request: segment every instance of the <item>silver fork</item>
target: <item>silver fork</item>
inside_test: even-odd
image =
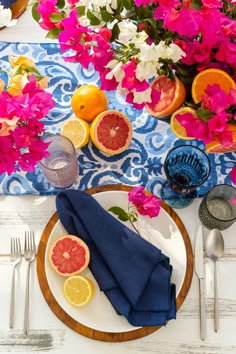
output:
[[[11,246],[10,261],[13,266],[12,275],[11,289],[10,308],[9,328],[13,328],[14,324],[14,319],[15,299],[15,273],[16,267],[20,264],[21,260],[21,250],[20,239],[18,238],[12,237],[11,240]]]
[[[26,284],[25,304],[24,319],[24,334],[28,334],[29,330],[29,289],[30,271],[30,267],[36,256],[36,251],[34,233],[33,231],[26,231],[25,234],[24,254],[24,258],[27,263]]]

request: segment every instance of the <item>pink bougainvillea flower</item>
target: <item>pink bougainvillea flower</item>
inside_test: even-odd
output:
[[[129,202],[130,202],[136,206],[138,206],[143,203],[146,198],[145,192],[144,191],[144,187],[142,186],[137,186],[139,187],[134,187],[128,194],[128,198]]]
[[[41,18],[39,22],[40,27],[46,30],[51,30],[57,27],[57,22],[52,21],[49,17],[53,14],[60,14],[60,11],[56,8],[57,0],[40,0],[37,10]]]
[[[225,110],[229,105],[229,100],[230,102],[229,95],[228,95],[222,90],[218,84],[213,84],[215,85],[208,85],[205,91],[206,93],[207,94],[202,97],[202,105],[206,110],[207,108],[210,112],[219,113],[225,111]]]
[[[234,166],[231,171],[230,173],[230,177],[233,183],[236,184],[236,166]]]
[[[159,214],[160,208],[160,199],[153,195],[147,196],[144,191],[144,187],[142,186],[138,186],[140,187],[134,187],[128,194],[128,199],[132,204],[136,206],[138,213],[142,215],[149,216],[150,218],[155,217]]]
[[[142,204],[138,205],[137,208],[138,213],[144,216],[148,216],[151,218],[158,216],[158,215],[160,211],[160,199],[153,195],[152,195],[145,198]]]
[[[208,128],[211,132],[218,133],[224,132],[227,128],[227,122],[230,116],[230,115],[225,112],[221,112],[217,114],[216,114],[210,119],[208,120],[207,125],[208,123]]]

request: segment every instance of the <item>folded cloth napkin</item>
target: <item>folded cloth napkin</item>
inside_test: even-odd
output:
[[[118,314],[126,317],[129,323],[135,326],[148,326],[165,325],[167,320],[176,318],[176,302],[175,285],[170,282],[172,270],[168,257],[163,254],[159,249],[132,231],[107,212],[93,197],[85,192],[71,189],[59,192],[56,198],[56,205],[60,220],[67,232],[83,239],[90,249],[90,262],[89,267],[98,283],[100,290],[104,292]]]

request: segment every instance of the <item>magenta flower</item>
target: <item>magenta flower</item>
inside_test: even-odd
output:
[[[147,196],[144,191],[144,187],[140,186],[141,187],[134,187],[131,192],[128,193],[128,199],[137,209],[138,213],[145,216],[149,216],[150,218],[155,217],[159,214],[160,208],[160,199],[153,195]]]
[[[230,173],[230,177],[233,183],[236,184],[236,166],[234,166],[231,171]]]
[[[143,202],[143,203],[138,206],[137,205],[137,209],[138,213],[144,216],[148,216],[151,218],[158,216],[158,215],[160,211],[160,199],[153,195],[146,197]]]
[[[142,204],[146,198],[146,196],[144,192],[144,187],[142,186],[138,186],[140,187],[134,187],[128,194],[128,198],[129,202],[130,202],[136,206],[138,206]]]

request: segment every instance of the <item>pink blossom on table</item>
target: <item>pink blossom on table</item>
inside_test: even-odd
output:
[[[158,0],[151,0],[153,1],[147,0],[134,0],[135,5],[138,7],[143,6],[143,7],[147,7],[149,4],[154,3],[152,4],[157,4],[158,2]]]
[[[221,62],[226,62],[229,64],[235,64],[236,60],[236,43],[231,43],[230,39],[226,38],[220,43],[219,48],[215,56],[216,60],[223,61]]]
[[[190,41],[186,41],[178,40],[178,39],[173,42],[176,44],[186,53],[186,56],[180,59],[183,64],[192,65],[196,64],[206,65],[210,62],[211,58],[211,52],[212,46],[208,43],[201,43],[196,40]]]
[[[176,9],[171,9],[166,15],[164,19],[164,27],[166,27],[172,31],[172,32],[176,32],[181,36],[192,39],[199,33],[200,26],[202,21],[202,18],[201,13],[193,8],[191,9],[182,8],[180,11],[174,10]]]
[[[112,90],[116,90],[118,85],[118,83],[115,78],[114,75],[111,79],[107,79],[106,77],[109,72],[110,74],[110,69],[104,69],[103,72],[100,73],[101,87],[102,90],[106,90],[108,91]]]
[[[145,102],[140,103],[136,103],[135,101],[135,97],[133,92],[128,92],[126,95],[126,99],[125,97],[126,102],[132,104],[133,107],[140,110],[140,109],[144,108],[145,104]]]
[[[221,0],[202,0],[202,4],[210,8],[222,8],[223,6],[223,4]]]
[[[230,177],[233,183],[236,184],[236,166],[234,166],[231,171],[230,173]]]
[[[129,202],[130,202],[136,206],[138,206],[142,204],[146,198],[146,194],[144,192],[144,187],[142,186],[137,186],[139,187],[134,187],[128,194],[128,198]]]
[[[211,112],[217,113],[225,111],[225,110],[229,105],[229,95],[228,95],[222,90],[218,84],[214,84],[212,85],[208,85],[205,91],[206,93],[207,94],[202,97],[202,107],[203,107]]]
[[[160,199],[153,195],[146,197],[142,204],[138,206],[137,205],[137,209],[138,213],[144,216],[148,216],[151,218],[158,216],[158,215],[160,211]]]
[[[147,105],[152,109],[154,109],[156,104],[159,102],[161,96],[161,92],[159,91],[154,87],[152,87],[151,96],[151,102],[148,102]]]
[[[233,142],[233,138],[232,136],[233,132],[231,131],[225,130],[223,131],[218,133],[214,135],[214,139],[212,140],[215,140],[215,137],[220,143],[220,144],[224,146],[224,147],[228,147],[232,146]]]
[[[200,120],[190,113],[188,112],[183,114],[178,114],[175,116],[176,118],[181,124],[185,128],[187,136],[191,137],[195,137],[197,139],[202,140],[206,143],[208,143],[211,139],[209,136],[207,123],[201,120]]]
[[[105,33],[103,30],[103,35],[101,35],[101,33],[97,34],[93,34],[93,43],[95,43],[93,46],[93,52],[91,56],[91,59],[95,70],[102,73],[107,64],[113,59],[114,52],[112,49],[111,45],[108,41],[108,39],[110,35],[110,31]]]
[[[141,92],[146,90],[149,86],[149,83],[145,80],[141,81],[137,79],[136,74],[136,70],[137,66],[136,63],[136,59],[133,57],[130,62],[129,62],[120,67],[124,71],[125,75],[121,83],[121,86],[129,91],[131,91],[135,89],[137,92]]]
[[[52,21],[49,17],[53,14],[60,14],[60,11],[56,8],[57,0],[40,0],[37,10],[40,16],[41,16],[41,20],[39,22],[40,27],[44,29],[45,30],[51,30],[57,27],[57,22]]]
[[[225,112],[219,112],[219,113],[214,115],[211,119],[208,120],[208,128],[211,132],[218,133],[224,132],[226,130],[227,126],[228,119],[230,118],[230,115]]]
[[[144,191],[144,186],[139,186],[141,187],[134,187],[128,194],[128,199],[137,209],[138,213],[145,216],[148,215],[150,218],[155,217],[159,214],[160,208],[160,199],[153,195],[147,196]]]
[[[75,54],[70,56],[65,56],[64,59],[65,61],[72,62],[76,61],[80,63],[83,67],[87,69],[91,60],[91,56],[90,52],[91,46],[90,42],[92,39],[92,30],[86,27],[81,25],[78,19],[77,15],[77,11],[76,9],[70,12],[69,18],[64,18],[61,22],[64,28],[64,30],[59,34],[58,39],[60,44],[60,48],[62,52],[68,51],[72,50]]]

